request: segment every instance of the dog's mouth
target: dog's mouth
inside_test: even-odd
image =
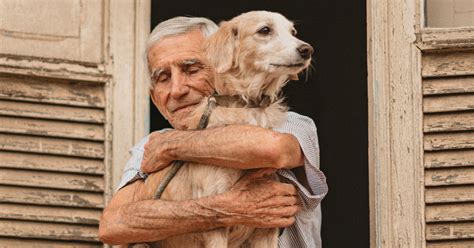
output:
[[[303,67],[304,65],[304,63],[288,64],[275,64],[271,63],[270,65],[277,67],[286,67],[290,68]]]

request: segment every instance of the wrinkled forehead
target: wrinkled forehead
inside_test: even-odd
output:
[[[232,22],[234,21],[239,24],[239,28],[252,32],[256,29],[266,26],[272,27],[274,29],[279,30],[277,29],[290,30],[294,27],[294,23],[288,20],[287,18],[280,14],[271,12],[250,12],[237,17],[232,20]]]

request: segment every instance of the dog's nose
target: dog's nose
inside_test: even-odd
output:
[[[309,45],[307,44],[303,44],[297,48],[297,50],[302,58],[305,59],[309,59],[311,56],[313,52],[313,48]]]

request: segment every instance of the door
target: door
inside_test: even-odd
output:
[[[352,1],[342,4],[330,0],[312,1],[206,1],[189,1],[184,4],[181,2],[152,0],[152,12],[151,27],[155,26],[161,21],[180,15],[208,17],[216,22],[229,19],[241,13],[252,10],[267,10],[279,12],[295,22],[299,37],[315,46],[314,67],[307,80],[303,77],[300,81],[291,83],[285,87],[284,92],[292,111],[311,117],[317,125],[321,151],[321,168],[326,174],[330,192],[322,202],[323,222],[322,226],[322,238],[324,247],[369,247],[369,219],[367,141],[367,89],[365,1]],[[150,101],[151,108],[150,125],[152,131],[169,126]]]

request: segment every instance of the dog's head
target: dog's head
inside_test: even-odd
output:
[[[260,74],[265,74],[266,80],[272,80],[276,78],[294,79],[295,75],[309,66],[313,49],[309,44],[295,37],[296,33],[293,23],[280,14],[266,11],[253,11],[245,13],[234,18],[229,21],[221,23],[220,28],[216,33],[209,38],[206,47],[206,53],[210,63],[215,69],[217,73],[222,73],[231,74],[238,79],[250,78]]]

